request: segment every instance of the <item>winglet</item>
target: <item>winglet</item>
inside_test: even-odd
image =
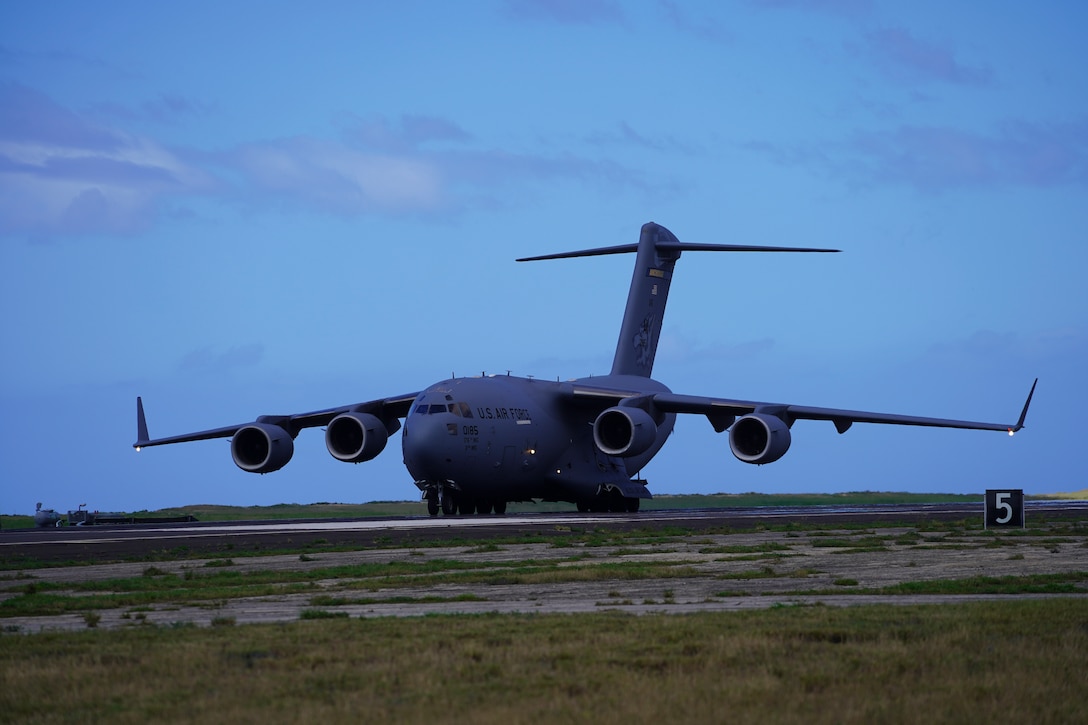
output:
[[[1026,417],[1038,380],[1036,377],[1030,390],[1023,408],[1017,423],[1014,427],[1009,429],[1010,435],[1022,429],[1024,425]]]
[[[141,397],[137,396],[137,415],[138,441],[134,444],[134,448],[139,451],[141,446],[147,443],[150,439],[148,433],[144,410]]]

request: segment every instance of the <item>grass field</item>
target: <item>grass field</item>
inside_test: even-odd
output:
[[[1088,609],[1087,522],[1037,519],[1027,531],[981,531],[981,522],[931,522],[911,528],[787,526],[751,532],[587,529],[537,541],[525,535],[355,552],[315,545],[271,556],[190,558],[184,553],[151,562],[118,562],[105,579],[91,575],[89,567],[12,569],[0,574],[0,722],[469,722],[475,723],[626,722],[968,722],[1007,719],[1036,723],[1088,722]],[[501,591],[515,588],[534,606],[548,602],[549,592],[572,592],[590,602],[591,613],[495,613]],[[823,592],[864,601],[874,594],[904,602],[916,596],[989,596],[997,599],[946,604],[813,605]],[[234,604],[269,606],[287,600],[301,602],[286,621],[248,624]],[[768,609],[699,610],[700,605],[739,602],[779,591],[782,601]],[[68,618],[66,631],[38,631],[26,622],[51,617]],[[367,612],[392,604],[416,616],[373,616]],[[286,505],[271,508],[287,517],[319,517]],[[911,581],[887,579],[894,560]],[[463,602],[482,613],[448,614]],[[358,516],[328,504],[329,516]],[[214,509],[229,518],[239,518],[237,509]],[[270,509],[246,509],[260,518]]]
[[[481,615],[367,620],[319,617],[284,625],[159,628],[0,637],[0,720],[7,722],[328,722],[619,723],[642,722],[1088,722],[1084,654],[1088,649],[1088,608],[1083,600],[1058,599],[931,607],[785,607],[767,611],[637,617],[608,611],[590,615]]]

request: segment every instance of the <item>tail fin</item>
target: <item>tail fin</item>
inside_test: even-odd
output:
[[[659,341],[663,318],[674,267],[682,251],[781,252],[839,252],[833,249],[682,243],[667,229],[653,222],[642,225],[639,243],[518,259],[517,261],[531,261],[637,252],[635,266],[611,374],[650,377]]]
[[[667,250],[664,243],[679,244],[679,240],[667,229],[652,222],[642,225],[634,270],[611,373],[613,375],[635,375],[645,377],[651,376],[675,263],[680,256],[680,250]]]

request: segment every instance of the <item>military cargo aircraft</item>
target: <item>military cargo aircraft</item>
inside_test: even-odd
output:
[[[400,429],[403,461],[433,515],[505,513],[507,502],[536,500],[572,502],[582,511],[638,511],[641,498],[652,498],[645,481],[636,477],[671,435],[677,413],[704,415],[717,433],[728,431],[729,446],[737,459],[748,464],[770,464],[787,453],[795,420],[830,421],[841,435],[856,422],[1015,432],[1022,429],[1035,387],[1034,382],[1016,424],[986,423],[677,394],[651,376],[675,264],[683,252],[838,252],[830,249],[683,243],[666,228],[651,222],[642,226],[638,245],[624,245],[524,258],[519,262],[636,252],[636,262],[612,367],[608,375],[553,382],[508,375],[450,378],[415,392],[300,414],[259,416],[255,421],[151,440],[141,399],[137,397],[137,448],[230,437],[233,462],[244,471],[263,474],[279,470],[292,459],[296,435],[305,428],[324,427],[327,450],[334,458],[350,464],[370,460],[383,451],[390,437]]]

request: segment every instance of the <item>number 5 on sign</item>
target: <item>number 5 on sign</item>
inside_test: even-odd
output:
[[[985,505],[984,524],[985,528],[998,527],[1013,527],[1024,528],[1025,524],[1024,509],[1024,498],[1022,489],[1014,489],[1012,490],[986,490],[985,497]]]

